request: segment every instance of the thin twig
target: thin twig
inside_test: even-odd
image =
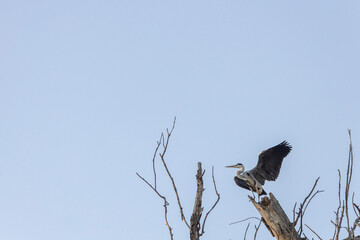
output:
[[[351,227],[352,236],[355,236],[355,231],[356,227],[358,227],[359,226],[360,228],[360,217],[357,217],[354,222],[353,225],[352,229]]]
[[[354,203],[353,202],[353,206],[357,209],[358,213],[355,214],[359,217],[360,213],[360,207]],[[354,211],[355,211],[355,210],[354,209]]]
[[[190,230],[190,227],[185,218],[185,216],[183,212],[183,208],[181,204],[180,198],[176,187],[175,182],[168,168],[164,158],[165,153],[167,148],[168,142],[168,140],[165,142],[167,142],[164,146],[165,150],[164,151],[162,154],[160,152],[160,156],[164,167],[172,183],[173,188],[176,195],[178,204],[180,209],[181,218],[185,223]],[[172,132],[169,132],[167,140],[170,137],[171,133]]]
[[[335,214],[336,214],[336,222],[335,224],[332,220],[331,222],[335,225],[334,236],[333,234],[333,239],[338,240],[339,234],[341,229],[341,225],[343,216],[343,212],[344,208],[343,209],[341,203],[341,173],[339,169],[338,170],[339,181],[338,186],[338,200],[339,204],[337,210]],[[339,212],[341,208],[342,208],[341,215],[339,217]]]
[[[345,205],[344,207],[345,203],[344,205],[344,199],[342,202],[341,215],[340,213],[339,224],[339,229],[337,233],[336,240],[340,239],[339,238],[339,235],[341,228],[344,215]]]
[[[246,240],[246,237],[248,229],[250,225],[250,223],[248,223],[244,236],[244,240]]]
[[[292,225],[295,227],[299,219],[300,219],[300,225],[298,231],[300,237],[303,232],[303,218],[305,214],[307,208],[313,198],[319,193],[323,192],[323,190],[317,190],[313,195],[313,192],[315,189],[320,178],[321,177],[318,177],[315,182],[310,192],[306,197],[302,203],[300,203],[299,211],[295,220]],[[295,209],[296,203],[293,210],[293,215],[295,215]],[[294,216],[293,217],[294,219]]]
[[[162,138],[163,136],[163,132],[160,137],[159,141],[157,141],[157,145],[155,150],[154,153],[152,161],[153,162],[153,166],[154,182],[154,188],[157,189],[157,181],[156,172],[155,165],[155,161],[159,147],[160,147]]]
[[[310,239],[304,234],[306,233],[303,233],[304,237],[305,240],[306,240]]]
[[[315,231],[311,229],[308,225],[304,224],[307,228],[313,232],[320,240],[322,240],[322,239]]]
[[[341,210],[340,217],[337,216],[336,223],[334,223],[331,219],[331,223],[333,223],[335,227],[334,237],[331,239],[338,240],[339,238],[339,234],[341,230],[342,227],[341,226],[344,214],[344,200],[341,207]]]
[[[262,222],[261,218],[257,227],[255,224],[255,231],[254,236],[254,240],[256,240],[257,234],[258,231]]]
[[[301,213],[300,222],[299,235],[300,237],[303,229],[303,227],[302,229],[303,221],[303,217],[305,214],[307,208],[313,198],[319,193],[324,192],[324,190],[317,190],[310,198],[306,205],[305,206],[305,207],[302,211],[302,208],[299,212],[300,215]],[[315,184],[316,186],[316,183]]]
[[[319,179],[321,178],[319,177],[318,177],[315,182],[310,192],[306,197],[303,202],[303,203],[300,204],[299,212],[294,223],[294,226],[296,226],[299,219],[302,220],[301,218],[303,217],[304,213],[303,209],[308,199],[312,194],[317,184]],[[302,226],[299,227],[302,229]]]
[[[145,182],[150,188],[154,190],[154,191],[159,197],[163,199],[164,203],[164,209],[165,221],[167,228],[168,228],[171,240],[173,240],[173,236],[172,229],[168,222],[167,215],[167,206],[169,205],[167,201],[165,196],[161,195],[150,183],[139,174],[136,171],[137,176]]]
[[[164,198],[163,197],[150,183],[138,173],[136,171],[137,176],[145,182],[160,198]]]
[[[304,209],[303,214],[304,215],[307,208],[312,199],[319,193],[321,193],[325,191],[323,190],[318,190],[315,192],[316,193],[312,195],[312,196],[307,203]]]
[[[202,230],[200,235],[201,237],[204,233],[205,224],[208,216],[210,213],[215,207],[216,206],[220,199],[220,194],[218,193],[215,181],[214,172],[214,166],[212,166],[212,175],[213,183],[216,195],[217,195],[217,199],[216,201],[210,210],[206,213],[202,226]],[[205,169],[204,172],[205,174]]]
[[[164,149],[162,153],[159,153],[161,160],[166,171],[172,183],[173,188],[176,195],[177,200],[180,211],[181,218],[185,223],[188,228],[191,229],[191,228],[187,221],[183,212],[183,208],[181,204],[180,198],[176,187],[175,182],[168,168],[164,157],[168,146],[169,140],[174,129],[176,121],[176,117],[175,116],[172,128],[169,133],[168,128],[167,131],[167,135],[166,142],[163,136],[163,147]]]
[[[354,238],[354,231],[356,227],[356,219],[352,228],[351,226],[350,228],[349,210],[348,210],[350,186],[351,185],[353,166],[353,153],[352,146],[351,131],[352,130],[348,129],[349,141],[349,151],[347,165],[346,178],[344,194],[344,200],[341,201],[341,177],[340,170],[338,170],[339,178],[339,184],[338,197],[339,205],[336,212],[335,211],[336,218],[336,222],[335,224],[332,220],[331,222],[335,225],[334,238],[332,239],[338,240],[339,238],[339,234],[342,227],[342,221],[345,215],[346,216],[347,226],[348,227],[344,227],[347,231],[349,235],[348,238]],[[354,198],[354,193],[352,196],[352,203],[353,209],[356,215],[358,216],[358,215],[355,209]],[[341,208],[341,212],[339,217],[339,215],[340,208]],[[359,213],[360,215],[360,210]]]
[[[354,194],[356,193],[353,193],[352,198],[352,203],[353,209],[357,217],[359,217],[360,211],[359,207],[354,203]],[[356,211],[357,209],[358,211],[359,212]]]
[[[164,203],[164,211],[165,223],[169,231],[170,236],[171,240],[173,240],[173,234],[172,229],[168,222],[167,215],[168,210],[167,207],[169,204],[167,201],[166,197],[161,194],[157,191],[157,181],[156,174],[155,161],[158,150],[162,142],[164,147],[163,154],[162,153],[163,157],[166,151],[170,135],[168,134],[167,142],[166,143],[166,147],[164,144],[164,134],[162,133],[160,137],[159,141],[157,141],[157,145],[155,150],[154,153],[152,161],[153,161],[153,166],[154,182],[154,186],[152,185],[144,178],[138,173],[136,171],[137,176],[147,184],[159,197],[163,199]],[[174,129],[175,123],[176,118],[174,118],[173,126],[171,132]]]
[[[293,212],[292,227],[292,234],[291,232],[292,236],[294,235],[295,225],[296,224],[295,221],[296,209],[297,203],[296,201],[293,208]]]
[[[348,209],[348,199],[350,186],[352,177],[353,159],[352,148],[351,131],[352,130],[348,129],[348,133],[350,141],[349,146],[349,152],[347,170],[347,174],[345,190],[345,213],[347,221],[347,230],[350,236],[352,234],[351,232],[350,225]]]
[[[297,202],[295,202],[293,209],[293,226],[295,222],[295,218],[296,210],[295,211],[297,204]]]
[[[261,221],[261,219],[256,217],[251,217],[238,221],[230,223],[229,225],[231,225],[239,223],[246,221],[250,219],[256,219]]]

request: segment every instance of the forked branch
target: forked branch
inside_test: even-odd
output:
[[[170,131],[167,129],[166,128],[167,134],[166,141],[163,133],[162,136],[163,152],[158,154],[160,157],[164,167],[172,183],[172,186],[174,191],[176,195],[177,201],[180,211],[181,220],[185,222],[186,226],[190,229],[190,226],[187,221],[185,217],[178,192],[176,186],[174,179],[169,170],[166,163],[165,158],[165,154],[167,150],[168,144],[172,133],[175,127],[176,119],[176,117],[175,116],[173,123],[173,125]]]
[[[214,204],[211,208],[206,214],[202,225],[202,228],[200,236],[202,236],[205,232],[204,230],[206,221],[208,216],[210,213],[216,206],[220,199],[220,194],[218,193],[215,181],[214,172],[214,167],[212,167],[212,178],[215,191],[216,195],[217,195],[217,199]]]
[[[160,146],[162,146],[162,150],[159,154],[162,164],[167,174],[171,181],[172,187],[176,196],[181,218],[184,222],[190,232],[190,240],[198,240],[205,232],[205,224],[208,216],[211,212],[216,206],[220,199],[220,195],[217,190],[214,174],[214,168],[212,168],[212,176],[215,192],[217,196],[217,200],[211,208],[206,214],[201,227],[200,221],[202,216],[203,209],[202,204],[202,194],[204,190],[203,183],[203,178],[205,170],[203,172],[200,161],[198,164],[198,170],[196,175],[197,183],[197,190],[196,194],[194,207],[192,215],[190,219],[190,225],[187,221],[184,214],[183,209],[178,192],[174,179],[169,169],[165,160],[165,155],[167,151],[169,143],[170,138],[173,132],[175,126],[176,118],[174,118],[173,124],[171,130],[166,129],[166,136],[162,133],[158,142],[153,156],[152,163],[154,179],[154,185],[151,184],[144,178],[138,173],[136,173],[138,177],[146,183],[159,197],[163,199],[164,203],[164,208],[165,222],[167,227],[169,231],[171,240],[173,240],[173,234],[172,229],[169,225],[167,215],[169,202],[168,204],[166,197],[159,192],[157,188],[157,175],[155,166],[155,162]]]
[[[323,190],[318,190],[314,193],[313,193],[315,189],[320,178],[321,177],[318,177],[315,182],[309,194],[307,195],[302,203],[300,203],[300,206],[297,213],[295,212],[296,204],[296,202],[293,211],[293,219],[295,219],[292,224],[295,228],[297,224],[300,219],[299,229],[297,231],[300,237],[303,232],[303,218],[307,209],[308,206],[314,197],[319,193],[323,192]],[[311,231],[313,231],[312,228]],[[296,214],[296,218],[295,216]]]
[[[164,211],[165,223],[169,231],[170,236],[171,240],[173,240],[173,236],[172,229],[169,224],[168,222],[167,215],[168,210],[167,207],[169,205],[167,201],[165,196],[161,195],[149,182],[140,175],[141,174],[136,173],[138,177],[144,181],[150,188],[154,190],[154,191],[159,197],[163,199],[164,203]]]
[[[350,223],[349,208],[349,201],[350,187],[352,178],[353,168],[353,152],[351,135],[351,131],[352,130],[348,129],[349,141],[349,150],[347,166],[346,177],[344,192],[344,200],[341,200],[341,174],[339,169],[338,172],[339,177],[338,192],[338,200],[339,204],[336,212],[335,213],[335,222],[331,220],[335,228],[334,231],[334,235],[333,239],[338,240],[341,229],[344,228],[348,231],[348,239],[355,239],[360,238],[360,236],[355,237],[355,230],[358,225],[359,227],[360,217],[359,219],[360,211],[357,206],[354,202],[354,193],[352,199],[352,206],[355,213],[357,217],[351,227]],[[346,217],[346,227],[342,227],[342,222],[344,217]]]

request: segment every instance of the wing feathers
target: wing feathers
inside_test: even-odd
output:
[[[289,154],[292,148],[292,147],[288,142],[284,141],[279,144],[260,153],[259,158],[257,165],[254,169],[251,170],[255,178],[256,177],[260,183],[263,182],[264,184],[264,180],[273,181],[275,181],[279,174],[283,159]]]

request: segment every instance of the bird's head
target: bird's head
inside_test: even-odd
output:
[[[244,172],[245,169],[243,165],[244,164],[238,163],[237,164],[228,166],[225,167],[230,168],[236,168],[240,169],[240,172]]]

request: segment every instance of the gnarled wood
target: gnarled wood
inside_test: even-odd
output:
[[[199,240],[200,236],[200,230],[201,226],[200,225],[200,221],[202,214],[203,210],[202,203],[202,197],[204,189],[203,186],[203,173],[201,165],[201,162],[198,162],[198,168],[196,176],[197,182],[197,189],[194,206],[192,215],[190,221],[190,239],[193,240]]]
[[[269,193],[270,198],[264,196],[259,204],[253,198],[249,196],[250,200],[259,212],[261,214],[263,222],[264,222],[271,234],[279,240],[301,240],[301,239],[297,232],[274,195],[271,193]]]

